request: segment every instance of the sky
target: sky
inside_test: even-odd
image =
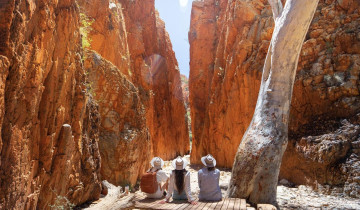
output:
[[[189,49],[188,34],[190,23],[191,8],[192,4],[192,0],[155,0],[155,6],[159,13],[162,20],[164,20],[166,29],[169,34],[176,57],[179,64],[180,73],[189,77]]]

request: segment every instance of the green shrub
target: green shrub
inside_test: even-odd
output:
[[[88,35],[90,33],[91,29],[91,25],[93,24],[94,20],[90,18],[84,13],[80,13],[80,33],[82,37],[82,44],[83,48],[89,48],[91,45],[91,40]]]

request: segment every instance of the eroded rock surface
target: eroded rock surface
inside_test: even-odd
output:
[[[0,68],[0,110],[1,136],[0,189],[0,209],[47,209],[58,200],[65,200],[74,205],[98,198],[101,190],[99,175],[100,170],[100,158],[96,135],[89,129],[96,129],[97,124],[96,119],[97,112],[91,103],[85,91],[85,76],[81,63],[81,42],[79,30],[79,13],[75,0],[57,1],[39,1],[1,1],[0,6]]]
[[[139,89],[141,99],[145,105],[146,113],[146,122],[149,129],[152,145],[153,155],[162,157],[164,159],[170,159],[174,158],[178,155],[183,155],[189,152],[189,140],[187,124],[185,120],[185,114],[186,114],[181,86],[180,74],[169,36],[165,29],[165,24],[160,18],[154,6],[154,0],[143,1],[139,0],[132,1],[120,0],[123,9],[126,25],[131,63],[132,81]]]
[[[135,184],[138,177],[145,171],[150,159],[150,137],[146,125],[145,108],[140,99],[138,90],[126,77],[118,68],[95,52],[91,51],[85,53],[86,59],[84,63],[85,70],[88,75],[88,90],[93,93],[94,99],[99,105],[99,110],[101,118],[101,122],[99,138],[100,138],[99,145],[102,159],[101,170],[102,179],[107,180],[116,185]]]
[[[320,188],[327,193],[339,194],[344,193],[352,197],[360,197],[360,151],[359,147],[360,139],[360,114],[350,120],[342,120],[339,126],[332,131],[330,130],[332,122],[319,122],[317,131],[322,131],[324,134],[303,137],[297,141],[290,139],[287,150],[284,155],[280,175],[280,179],[284,178],[291,181],[295,184],[305,184]],[[335,186],[335,188],[329,188],[329,186]]]
[[[160,156],[165,159],[170,159],[189,152],[189,141],[187,124],[184,117],[186,113],[184,103],[178,66],[169,37],[166,31],[164,22],[160,19],[154,6],[154,0],[143,1],[139,0],[131,1],[124,0],[114,2],[107,0],[91,3],[87,1],[79,1],[81,9],[85,21],[84,25],[88,25],[87,41],[90,43],[88,48],[95,51],[104,58],[113,63],[139,90],[141,100],[144,105],[146,113],[146,125],[150,131],[151,150],[151,154],[155,156]],[[177,126],[173,126],[175,122]]]
[[[193,121],[194,147],[191,160],[195,161],[208,152],[216,154],[221,165],[231,167],[237,146],[251,119],[256,102],[263,64],[271,37],[273,28],[272,14],[266,1],[221,1],[209,0],[193,2],[192,21],[189,36],[191,47],[190,100]],[[303,47],[300,58],[297,77],[293,95],[290,130],[296,133],[301,126],[310,122],[316,117],[327,115],[331,118],[347,117],[359,111],[358,83],[359,65],[359,30],[357,26],[359,22],[358,2],[354,1],[340,4],[335,1],[320,1],[318,8]],[[218,31],[219,35],[210,37],[208,31]],[[212,26],[213,30],[204,30]]]
[[[117,185],[129,184],[134,185],[139,176],[148,166],[149,159],[153,154],[169,159],[189,152],[188,134],[178,67],[168,34],[154,7],[154,1],[114,1],[105,0],[92,2],[79,0],[45,1],[0,1],[0,157],[0,208],[27,209],[45,209],[63,204],[68,207],[99,198],[101,189],[100,176]],[[84,49],[95,50],[84,54]]]
[[[205,0],[193,2],[191,25],[189,34],[190,48],[190,103],[192,119],[193,147],[191,157],[192,163],[199,163],[200,157],[209,153],[213,154],[216,158],[219,166],[231,167],[240,141],[252,118],[257,98],[263,65],[270,41],[274,25],[271,10],[266,0],[251,1],[241,1]],[[360,52],[359,1],[320,0],[317,10],[307,35],[301,52],[293,94],[291,109],[290,126],[290,138],[297,142],[303,137],[321,135],[317,133],[306,132],[306,127],[314,127],[315,121],[323,121],[334,120],[339,124],[339,120],[354,115],[360,111],[359,94]],[[355,154],[354,150],[347,150],[349,143],[337,146],[342,148],[335,157],[341,159],[342,154],[349,158],[349,153]],[[294,170],[296,166],[285,160],[288,156],[284,160],[283,167],[290,171]],[[336,173],[340,173],[339,161],[331,163],[335,168]],[[307,182],[316,182],[317,176],[312,176]],[[292,154],[296,158],[296,151],[290,152],[290,144],[288,155]],[[327,174],[324,167],[318,172]],[[299,179],[298,184],[305,182]],[[323,180],[320,176],[319,183]],[[341,183],[345,183],[344,178]]]

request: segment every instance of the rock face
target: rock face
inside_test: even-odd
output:
[[[211,152],[216,158],[219,166],[231,167],[238,146],[244,133],[248,126],[252,117],[260,84],[262,68],[272,34],[273,26],[272,14],[269,6],[265,0],[251,1],[226,1],[207,0],[193,2],[191,25],[189,34],[190,46],[190,103],[192,119],[193,147],[191,158],[192,162],[199,162],[201,156]],[[320,0],[318,7],[301,52],[293,94],[289,129],[291,136],[289,145],[294,144],[304,136],[313,134],[305,132],[305,128],[313,126],[313,120],[337,120],[341,118],[347,118],[359,112],[359,92],[360,32],[358,26],[360,21],[358,1]],[[290,148],[285,156],[282,171],[284,167],[290,172],[295,165],[287,165],[285,158],[291,154]],[[312,181],[317,179],[313,176]]]
[[[94,99],[99,105],[99,110],[101,118],[100,137],[99,147],[102,159],[101,171],[102,179],[106,180],[117,185],[122,185],[129,184],[134,185],[140,174],[146,170],[147,165],[150,160],[150,137],[146,126],[145,109],[140,99],[138,89],[111,63],[103,58],[95,52],[87,52],[84,64],[88,77],[90,92],[94,93]]]
[[[267,1],[222,1],[208,0],[206,1],[194,1],[193,4],[189,36],[190,46],[190,75],[189,82],[193,140],[191,159],[192,163],[200,163],[200,157],[210,153],[216,157],[218,166],[231,167],[240,141],[251,119],[254,109],[260,84],[262,67],[271,35],[271,28],[273,24],[270,10],[266,13],[261,13],[265,8],[264,3]],[[270,36],[260,36],[258,31],[263,28],[269,29]]]
[[[344,193],[352,197],[359,198],[360,196],[360,137],[360,114],[348,120],[343,120],[339,123],[334,124],[334,121],[325,121],[317,122],[319,127],[315,129],[320,135],[309,136],[306,136],[297,141],[290,141],[282,163],[280,179],[282,178],[290,180],[295,184],[304,184],[311,185],[318,188],[317,184],[324,185],[325,188],[320,190],[326,190],[327,186],[336,186],[338,189],[327,189],[329,193]]]
[[[107,179],[117,185],[129,184],[134,185],[140,174],[145,170],[152,155],[157,155],[167,159],[173,158],[177,155],[183,155],[189,151],[188,133],[179,72],[168,34],[154,7],[154,1],[125,1],[112,2],[105,0],[91,2],[79,0],[44,1],[20,1],[6,0],[0,2],[0,183],[0,209],[46,209],[59,207],[70,208],[75,205],[99,198],[101,190],[101,179]],[[83,53],[85,49],[95,50]]]
[[[186,110],[186,118],[188,126],[189,134],[190,141],[192,141],[191,123],[190,111],[189,98],[189,83],[188,78],[184,75],[180,75],[181,77],[182,90],[184,99],[184,102]]]
[[[97,84],[96,94],[94,98],[100,101],[105,100],[99,103],[102,122],[102,130],[100,136],[100,146],[102,157],[102,168],[101,173],[103,178],[116,185],[128,183],[135,184],[137,177],[148,167],[149,157],[158,155],[164,159],[169,159],[186,154],[189,150],[189,142],[187,126],[185,119],[185,110],[178,67],[169,37],[165,29],[164,23],[159,17],[154,7],[154,1],[120,1],[114,2],[106,0],[95,2],[79,1],[83,36],[83,41],[87,48],[97,52],[95,57],[102,57],[94,61],[94,55],[89,55],[89,73],[94,66],[95,72],[105,72],[101,75],[113,75],[113,77],[103,77],[101,82],[93,76],[89,81]],[[120,86],[120,90],[113,89],[113,85]],[[106,93],[112,89],[111,96]],[[130,95],[126,98],[122,95]]]
[[[130,67],[130,56],[128,42],[128,37],[133,35],[127,33],[126,28],[126,24],[122,9],[121,4],[112,2],[108,0],[94,1],[79,0],[81,19],[83,39],[87,48],[95,51],[105,59],[109,61],[119,69],[124,74],[130,78],[132,74]]]
[[[183,155],[189,152],[189,140],[187,124],[185,120],[185,110],[179,70],[168,34],[165,30],[165,24],[160,18],[154,6],[154,0],[143,1],[139,0],[132,1],[120,0],[125,19],[131,63],[131,69],[132,75],[131,80],[139,89],[141,99],[145,105],[146,113],[146,122],[149,129],[152,145],[153,155],[168,159],[174,158],[178,155]]]
[[[69,204],[78,204],[91,200],[96,199],[100,196],[101,186],[99,177],[100,171],[100,158],[96,130],[99,125],[97,109],[85,92],[85,76],[81,62],[81,46],[79,28],[79,14],[75,1],[71,0],[61,1],[1,1],[0,6],[0,76],[0,121],[1,126],[0,199],[0,209],[47,209],[60,200],[64,200]]]

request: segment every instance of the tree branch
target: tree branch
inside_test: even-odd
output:
[[[273,15],[274,20],[276,21],[277,18],[280,17],[283,10],[283,6],[281,0],[268,0],[269,4],[270,4],[272,9]]]

